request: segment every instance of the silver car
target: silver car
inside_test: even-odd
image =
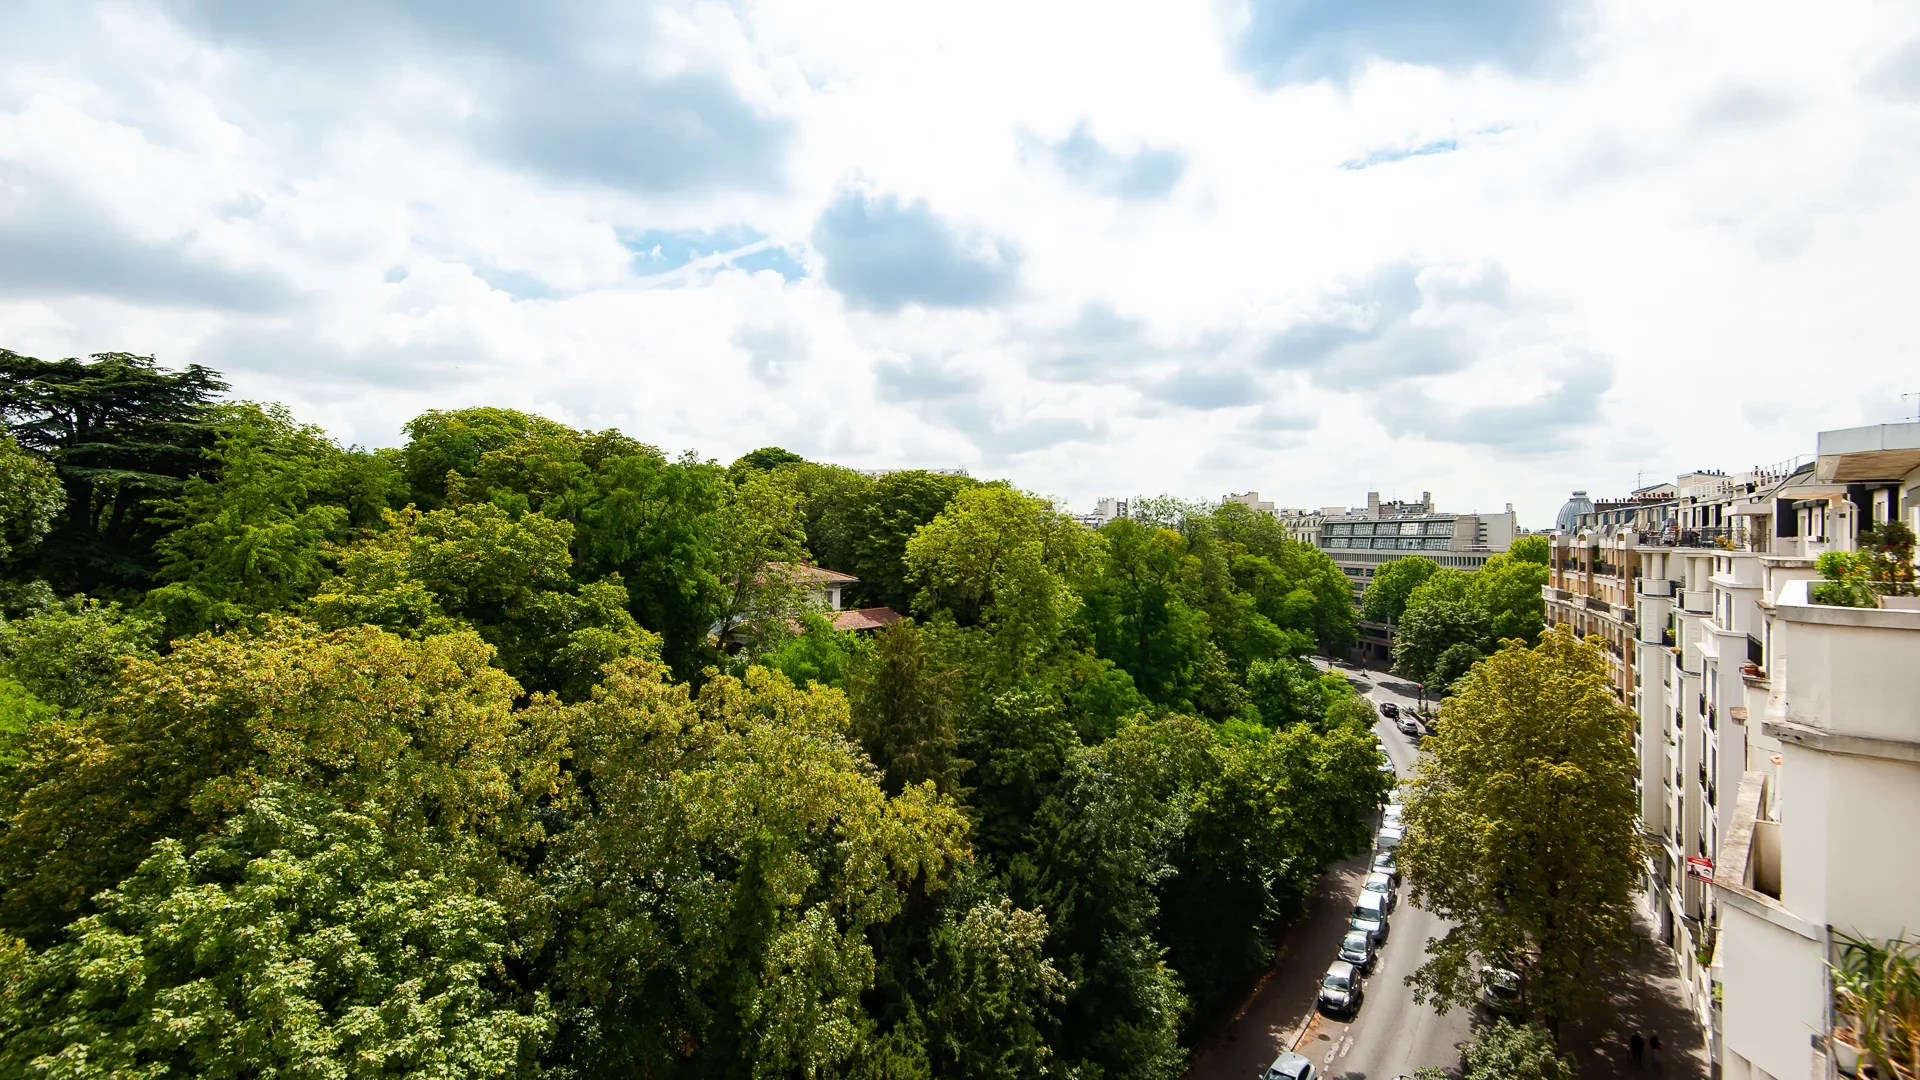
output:
[[[1389,931],[1389,918],[1384,900],[1377,894],[1363,891],[1352,909],[1349,924],[1349,929],[1365,931],[1373,935],[1376,942],[1385,944]]]
[[[1309,1059],[1297,1053],[1286,1052],[1279,1055],[1262,1075],[1261,1080],[1313,1080],[1316,1072]]]
[[[1376,852],[1372,864],[1372,872],[1386,874],[1394,884],[1398,885],[1400,879],[1395,852],[1391,850]]]
[[[1369,874],[1363,885],[1364,891],[1382,896],[1389,914],[1397,904],[1397,897],[1394,890],[1394,878],[1384,871],[1376,871]]]
[[[1391,851],[1398,847],[1405,837],[1405,830],[1402,825],[1383,826],[1376,834],[1375,851]]]

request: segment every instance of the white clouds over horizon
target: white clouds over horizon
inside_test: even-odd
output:
[[[0,50],[0,346],[45,357],[124,349],[223,369],[241,396],[281,400],[351,442],[393,444],[405,419],[428,407],[505,404],[723,459],[768,443],[855,466],[958,465],[1087,507],[1096,496],[1254,490],[1291,505],[1430,491],[1449,509],[1519,507],[1525,525],[1546,525],[1568,489],[1623,490],[1638,476],[1766,462],[1810,451],[1816,429],[1896,419],[1919,366],[1910,251],[1920,234],[1920,12],[1906,4],[1415,3],[1411,0],[913,5],[855,2],[455,3],[15,2]]]

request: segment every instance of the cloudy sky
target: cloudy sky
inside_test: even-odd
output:
[[[45,357],[124,349],[223,369],[241,397],[281,400],[349,442],[393,445],[406,418],[428,407],[505,404],[721,459],[767,443],[854,466],[959,466],[1088,508],[1098,495],[1167,492],[1202,498],[1254,488],[1286,505],[1353,503],[1373,489],[1465,510],[1516,503],[1525,525],[1544,526],[1571,487],[1611,493],[1692,467],[1740,468],[1811,451],[1816,430],[1911,415],[1920,381],[1920,4],[1536,0],[1053,0],[514,3],[507,0],[187,0],[128,4],[0,0],[0,347]]]

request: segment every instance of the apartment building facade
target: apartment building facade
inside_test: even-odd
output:
[[[1554,535],[1547,618],[1605,639],[1617,692],[1635,710],[1641,814],[1650,849],[1642,897],[1661,937],[1675,948],[1696,1014],[1723,1075],[1736,1079],[1828,1076],[1840,1063],[1829,1053],[1826,967],[1836,932],[1888,938],[1920,926],[1920,839],[1884,826],[1920,811],[1920,610],[1831,608],[1808,600],[1820,552],[1852,550],[1863,530],[1889,519],[1920,527],[1920,423],[1821,433],[1817,459],[1736,474],[1694,473],[1622,500],[1599,501]]]

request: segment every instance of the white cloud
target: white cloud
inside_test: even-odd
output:
[[[1920,224],[1920,12],[1898,2],[1800,6],[1610,0],[1495,34],[1407,37],[1403,0],[1372,0],[1260,42],[1261,4],[980,2],[939,7],[855,1],[419,6],[405,18],[375,3],[133,6],[40,1],[19,6],[0,50],[0,345],[45,356],[124,348],[222,367],[244,396],[280,398],[349,439],[382,445],[419,409],[489,402],[526,408],[723,458],[769,443],[856,465],[962,465],[1084,504],[1100,494],[1248,490],[1302,506],[1429,489],[1450,508],[1519,506],[1526,523],[1545,524],[1568,488],[1624,489],[1638,473],[1748,464],[1808,451],[1816,428],[1896,418],[1920,323],[1906,269]],[[819,225],[854,190],[935,249],[835,267]],[[955,253],[985,258],[994,273],[954,283]],[[1281,363],[1275,343],[1334,345]]]

